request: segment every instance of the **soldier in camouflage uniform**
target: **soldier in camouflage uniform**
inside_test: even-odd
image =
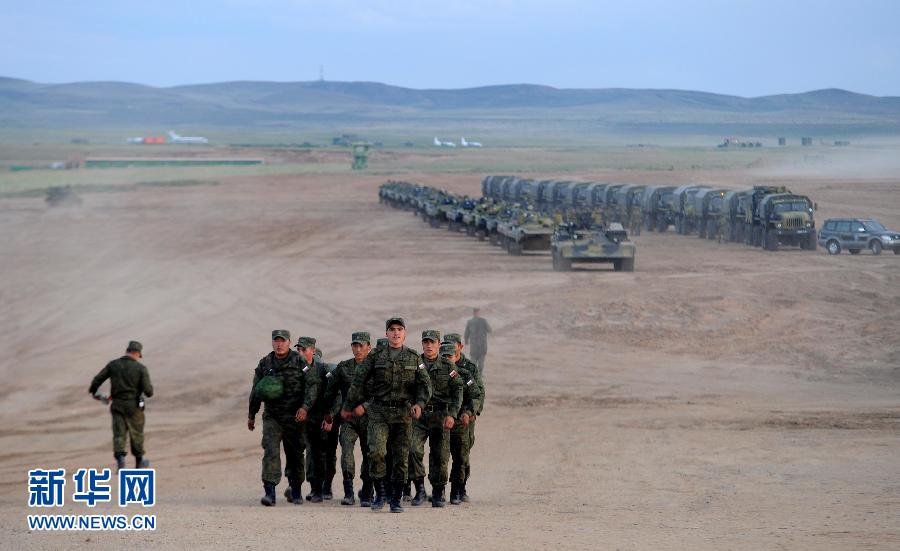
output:
[[[408,458],[412,418],[418,419],[422,413],[422,409],[431,397],[432,385],[426,368],[415,351],[403,345],[406,337],[405,321],[400,316],[386,320],[386,336],[389,342],[387,347],[378,349],[369,354],[357,368],[354,379],[341,413],[345,421],[351,418],[355,409],[358,416],[365,412],[367,403],[369,418],[368,432],[370,460],[370,474],[377,493],[371,507],[374,512],[383,508],[385,501],[385,479],[389,474],[384,460],[389,446],[392,450],[392,463],[390,471],[390,511],[402,513],[401,496],[407,476]]]
[[[124,468],[126,452],[125,447],[126,435],[130,435],[130,449],[135,458],[135,468],[144,468],[150,465],[144,458],[144,416],[142,394],[148,397],[153,396],[153,389],[147,368],[137,359],[142,358],[142,344],[137,341],[130,341],[127,346],[125,355],[108,363],[93,379],[89,389],[90,394],[96,399],[111,403],[110,412],[112,417],[113,447],[118,469]],[[110,397],[103,397],[96,392],[106,379],[110,379]]]
[[[635,236],[640,235],[643,222],[643,216],[641,208],[639,204],[633,204],[630,209],[629,221],[630,227],[630,233]]]
[[[317,379],[317,396],[308,414],[306,425],[306,438],[308,446],[306,465],[306,474],[312,490],[305,500],[315,503],[320,503],[325,499],[332,499],[331,484],[335,473],[336,453],[338,431],[325,431],[325,414],[331,411],[332,404],[325,401],[324,396],[327,383],[327,376],[332,367],[320,359],[322,354],[317,354],[315,337],[301,336],[295,345],[302,364],[311,367],[310,371]]]
[[[466,483],[471,473],[470,453],[475,441],[475,421],[482,413],[484,404],[485,390],[483,379],[475,363],[466,357],[463,353],[464,346],[461,336],[456,333],[448,333],[445,337],[445,341],[454,343],[459,356],[456,361],[456,365],[464,380],[466,392],[460,416],[466,411],[468,403],[468,421],[454,428],[451,434],[451,453],[453,457],[453,467],[451,471],[451,504],[454,504],[452,483],[458,483],[457,496],[458,501],[468,502],[469,498],[466,492]],[[466,395],[472,402],[467,402]]]
[[[255,370],[249,401],[248,430],[255,430],[255,417],[261,406],[261,401],[257,394],[257,385],[263,378],[270,376],[279,378],[283,386],[281,398],[266,400],[263,416],[262,446],[264,450],[262,465],[262,480],[265,492],[261,502],[264,506],[272,506],[276,504],[275,488],[280,481],[281,475],[280,448],[283,443],[286,462],[285,472],[290,484],[291,500],[295,505],[302,505],[301,487],[304,477],[304,455],[305,445],[304,430],[309,410],[314,405],[318,390],[318,379],[296,352],[290,350],[290,334],[286,329],[272,331],[272,343],[273,351],[260,360]]]
[[[466,344],[470,346],[472,359],[478,367],[479,373],[482,375],[485,367],[485,359],[487,351],[487,336],[492,333],[492,328],[485,318],[479,316],[480,308],[473,308],[473,317],[467,323],[464,334],[464,340]]]
[[[361,507],[370,507],[372,498],[372,485],[369,473],[368,446],[368,415],[364,414],[341,423],[339,437],[341,448],[341,466],[343,478],[344,497],[341,501],[341,505],[353,505],[355,501],[353,490],[353,482],[355,475],[355,466],[354,449],[356,441],[359,440],[362,453],[362,462],[360,470],[360,476],[363,482],[359,495]],[[366,358],[371,350],[370,336],[368,332],[354,332],[351,337],[351,350],[354,357],[338,363],[335,369],[327,374],[327,386],[325,394],[325,402],[333,405],[332,410],[325,420],[329,431],[335,430],[333,420],[339,416],[341,404],[346,400],[358,365]]]
[[[414,483],[416,492],[411,501],[412,506],[420,506],[426,499],[424,484],[425,469],[424,465],[425,441],[429,442],[429,464],[428,475],[432,488],[432,507],[445,507],[444,490],[448,477],[448,468],[450,453],[450,433],[462,403],[463,395],[462,379],[455,366],[446,359],[442,352],[446,352],[440,345],[440,332],[436,330],[427,330],[422,333],[423,352],[421,359],[427,370],[432,383],[433,393],[431,398],[425,406],[422,417],[413,422],[412,440],[410,451],[409,477]],[[450,351],[455,352],[455,346],[450,346]]]

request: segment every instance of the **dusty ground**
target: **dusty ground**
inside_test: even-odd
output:
[[[310,175],[219,178],[220,185],[87,194],[81,209],[47,211],[39,198],[0,199],[0,397],[0,549],[241,548],[390,548],[833,549],[900,547],[900,255],[841,257],[790,250],[775,253],[668,234],[638,236],[637,272],[580,271],[555,274],[547,256],[512,258],[484,243],[428,227],[407,213],[377,205],[376,188],[387,176]],[[478,426],[470,504],[441,510],[409,508],[400,516],[338,505],[260,507],[259,434],[244,427],[251,370],[269,347],[269,331],[277,326],[316,336],[330,362],[349,357],[349,333],[362,328],[377,334],[386,316],[400,313],[409,320],[412,345],[423,328],[461,331],[473,305],[480,305],[495,329],[486,371],[488,401]],[[141,339],[158,395],[148,401],[147,452],[159,474],[158,530],[153,533],[29,533],[25,523],[28,468],[110,466],[109,414],[85,392],[92,376],[131,339]],[[819,217],[863,213],[900,228],[900,184],[895,180],[835,181],[818,178],[788,182],[820,203]],[[421,176],[420,180],[462,191],[476,192],[480,174]],[[614,174],[617,179],[661,181],[681,174]],[[709,173],[707,179],[742,184],[746,175]],[[67,505],[65,512],[86,513],[84,505]]]

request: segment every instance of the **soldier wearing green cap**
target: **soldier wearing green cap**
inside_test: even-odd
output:
[[[150,465],[145,459],[144,438],[144,417],[143,396],[153,396],[153,389],[147,368],[138,360],[142,357],[142,344],[137,341],[130,341],[127,346],[125,355],[108,363],[93,379],[88,391],[94,398],[111,404],[114,455],[118,469],[125,468],[125,451],[126,436],[130,436],[130,449],[135,458],[135,468],[144,468]],[[98,393],[98,389],[108,378],[110,382],[110,394],[107,398]]]
[[[432,383],[433,393],[431,398],[425,406],[423,415],[413,423],[412,441],[410,452],[410,477],[415,487],[415,495],[410,503],[414,506],[422,505],[426,497],[424,486],[425,469],[424,464],[424,447],[427,439],[429,446],[429,466],[428,475],[432,488],[432,507],[445,507],[444,490],[448,477],[448,467],[450,455],[450,433],[462,404],[463,394],[463,383],[459,373],[449,359],[456,350],[453,344],[441,346],[440,332],[434,329],[423,331],[422,336],[423,353],[421,359],[427,370]]]
[[[369,332],[360,331],[352,333],[350,346],[353,357],[338,363],[335,369],[327,374],[327,386],[325,394],[325,402],[333,405],[325,420],[331,432],[339,429],[333,422],[336,418],[340,424],[339,437],[341,448],[341,465],[344,489],[344,497],[341,501],[341,505],[353,505],[355,501],[353,490],[353,482],[355,475],[355,466],[354,449],[356,441],[359,440],[362,453],[362,463],[360,469],[360,477],[363,482],[359,495],[361,507],[370,507],[372,499],[372,485],[369,471],[368,448],[368,415],[364,413],[341,423],[339,414],[341,406],[347,397],[358,365],[367,357],[372,348]]]
[[[480,414],[483,408],[484,398],[484,388],[482,379],[476,364],[467,358],[462,352],[464,346],[460,335],[456,333],[447,333],[444,343],[453,345],[455,350],[452,360],[456,366],[464,383],[464,391],[463,404],[455,426],[451,431],[450,446],[452,465],[450,473],[451,488],[450,497],[450,503],[455,505],[468,500],[466,492],[466,482],[470,473],[470,453],[474,440],[475,422],[476,416]]]
[[[325,401],[324,396],[327,383],[327,375],[333,367],[321,360],[321,354],[316,347],[316,339],[308,336],[300,336],[297,341],[296,347],[301,363],[309,368],[311,375],[317,379],[316,399],[308,414],[306,425],[306,438],[308,446],[306,462],[306,475],[311,487],[310,493],[305,499],[314,503],[320,503],[326,499],[332,499],[332,481],[335,474],[337,439],[337,432],[331,433],[325,430],[325,415],[332,407]]]
[[[286,466],[285,471],[290,487],[290,501],[297,505],[302,504],[301,486],[304,479],[305,424],[309,411],[315,403],[318,391],[318,379],[298,354],[290,349],[290,333],[285,329],[272,330],[272,352],[262,358],[255,369],[249,401],[248,428],[252,432],[255,428],[255,417],[264,401],[262,445],[264,452],[262,463],[262,478],[265,494],[260,501],[265,506],[273,506],[276,502],[275,488],[280,481],[281,475],[280,447],[284,447]]]
[[[371,506],[373,512],[383,508],[385,501],[385,478],[390,475],[390,511],[402,513],[401,497],[407,476],[411,421],[419,418],[432,393],[431,381],[426,368],[415,351],[405,346],[406,326],[402,317],[388,318],[385,324],[388,347],[373,350],[357,367],[351,387],[340,414],[345,421],[350,419],[354,410],[361,415],[360,406],[370,415],[368,427],[370,474],[377,494]],[[389,473],[384,461],[389,445],[392,451],[392,464]]]
[[[479,308],[473,308],[473,318],[468,320],[464,333],[464,340],[465,344],[470,345],[472,359],[478,367],[479,371],[482,375],[485,368],[485,359],[487,352],[487,343],[488,335],[492,333],[492,328],[485,318],[481,317]]]

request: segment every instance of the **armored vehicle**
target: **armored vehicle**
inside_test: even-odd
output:
[[[509,254],[516,256],[521,255],[523,251],[545,251],[550,249],[550,240],[556,225],[551,218],[529,209],[519,209],[510,219],[498,224],[498,231],[503,237],[505,246]]]
[[[566,224],[558,226],[551,239],[551,250],[553,269],[559,271],[569,271],[574,263],[612,263],[615,271],[634,271],[636,246],[629,240],[626,232],[621,224],[613,223],[607,228],[596,226],[588,228],[580,228],[573,224]]]

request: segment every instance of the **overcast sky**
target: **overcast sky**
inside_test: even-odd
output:
[[[453,0],[437,1],[341,0],[81,0],[0,0],[0,75],[42,82],[117,80],[160,86],[240,80],[305,81],[318,79],[321,64],[326,80],[381,82],[415,88],[457,88],[514,83],[533,83],[565,88],[674,88],[753,96],[837,87],[868,94],[900,96],[900,0],[724,0],[635,0],[614,2],[597,0]]]

